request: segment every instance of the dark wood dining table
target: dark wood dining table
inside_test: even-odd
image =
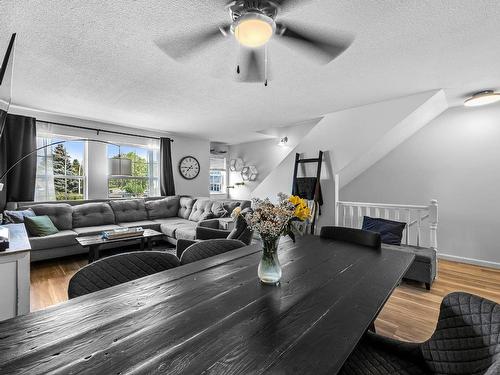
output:
[[[336,374],[379,312],[413,261],[414,254],[386,249],[378,250],[307,235],[296,242],[281,241],[279,256],[284,271],[280,286],[263,285],[257,279],[257,267],[260,257],[260,245],[256,244],[87,295],[46,309],[0,323],[0,374],[182,374]]]

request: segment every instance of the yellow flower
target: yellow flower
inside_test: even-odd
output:
[[[292,195],[292,196],[289,197],[289,202],[290,202],[294,205],[298,205],[303,201],[300,197]]]
[[[294,215],[294,216],[298,218],[299,220],[304,221],[310,218],[310,214],[311,214],[309,207],[308,207],[304,205],[298,205],[295,210]]]

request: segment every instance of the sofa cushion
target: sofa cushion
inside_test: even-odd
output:
[[[236,207],[240,207],[241,206],[241,202],[239,201],[225,201],[224,203],[224,207],[227,212],[226,216],[230,216]]]
[[[382,243],[394,245],[401,245],[402,233],[406,226],[406,223],[379,218],[373,218],[368,216],[364,216],[362,225],[362,229],[370,231],[379,233],[382,239]]]
[[[31,207],[37,216],[48,216],[58,230],[68,230],[72,229],[72,208],[69,204],[63,203],[56,203],[52,204],[42,204],[34,205]]]
[[[171,197],[167,197],[163,199],[156,200],[152,200],[145,202],[145,206],[150,220],[158,219],[177,216],[180,206],[180,196],[173,196]]]
[[[115,215],[116,223],[123,223],[135,221],[140,221],[148,219],[144,199],[132,199],[130,200],[121,200],[109,201]]]
[[[54,234],[59,232],[52,222],[48,216],[45,215],[43,216],[25,217],[24,223],[27,230],[30,236],[37,237],[43,237]]]
[[[176,229],[175,233],[175,237],[178,241],[180,239],[191,240],[195,240],[196,236],[196,226],[194,225],[181,225]]]
[[[178,227],[192,226],[194,229],[197,225],[197,223],[185,219],[179,218],[169,218],[165,219],[159,219],[154,221],[159,223],[161,232],[170,237],[175,238],[175,232]]]
[[[137,221],[121,223],[118,223],[119,226],[127,228],[140,227],[144,229],[148,229],[159,230],[160,228],[160,224],[155,222],[151,220],[144,220],[140,221]]]
[[[181,218],[188,219],[192,211],[193,206],[196,201],[197,200],[192,198],[186,197],[181,197],[179,203],[180,205],[177,216]]]
[[[23,223],[25,217],[33,217],[37,215],[34,212],[31,208],[27,208],[29,209],[16,211],[14,210],[7,210],[3,213],[5,218],[8,223]]]
[[[224,202],[220,201],[214,201],[211,208],[211,212],[212,212],[215,218],[221,218],[227,216],[228,216],[229,213],[227,211],[224,206]]]
[[[73,231],[77,233],[79,237],[84,236],[89,236],[98,235],[102,233],[104,231],[108,231],[116,229],[120,229],[123,228],[118,225],[113,224],[110,224],[106,225],[92,226],[86,227],[74,228]]]
[[[214,202],[208,199],[207,199],[205,200],[198,200],[194,203],[191,214],[189,216],[189,220],[192,221],[198,222],[202,220],[205,220],[213,218],[214,216],[211,210],[213,203]]]
[[[73,207],[73,228],[88,227],[102,225],[107,225],[115,223],[115,218],[114,213],[111,207],[108,203],[103,202],[101,203],[89,203],[78,205]]]
[[[55,234],[43,237],[30,237],[29,239],[31,246],[32,250],[36,250],[51,249],[66,246],[77,245],[76,239],[77,233],[71,230],[62,230]]]

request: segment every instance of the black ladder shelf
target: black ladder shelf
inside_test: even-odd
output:
[[[294,171],[293,177],[292,194],[294,195],[298,195],[302,198],[310,200],[314,200],[315,209],[315,213],[311,225],[311,234],[314,234],[317,216],[319,216],[315,214],[317,209],[320,216],[321,212],[320,205],[322,204],[320,196],[321,194],[320,181],[322,165],[323,157],[323,151],[319,151],[318,158],[312,158],[300,159],[300,154],[296,152]],[[308,177],[302,178],[312,180],[314,184],[314,190],[313,194],[309,193],[309,196],[299,191],[298,182],[298,168],[300,164],[307,164],[311,163],[317,163],[316,177]]]

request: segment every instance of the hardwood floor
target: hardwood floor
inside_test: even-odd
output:
[[[447,294],[454,291],[464,291],[485,297],[500,303],[500,270],[481,267],[448,261],[440,260],[438,265],[439,275],[431,291],[427,291],[424,286],[417,283],[404,282],[396,289],[376,321],[377,332],[383,335],[409,341],[425,341],[434,331],[442,298]],[[85,255],[33,263],[31,267],[31,310],[36,311],[67,300],[67,288],[70,278],[76,271],[87,263],[87,257]]]

